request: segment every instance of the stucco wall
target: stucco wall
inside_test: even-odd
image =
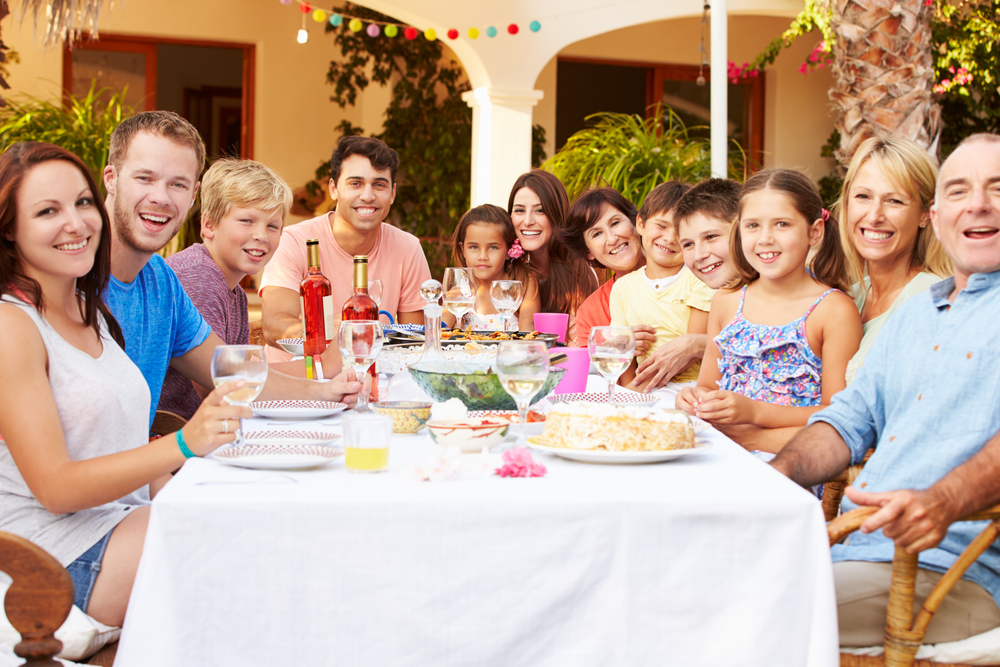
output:
[[[820,157],[820,150],[833,129],[833,118],[827,92],[832,82],[828,69],[820,70],[804,76],[797,70],[821,37],[816,34],[801,38],[766,70],[765,101],[765,166],[802,167],[814,180],[824,176],[833,168],[834,160]],[[561,51],[560,55],[614,60],[697,65],[699,61],[700,17],[660,21],[614,31],[574,43]],[[729,59],[740,64],[751,60],[776,36],[788,28],[790,20],[783,17],[731,16],[729,23]],[[551,156],[554,151],[556,100],[556,58],[552,58],[538,78],[534,86],[546,93],[534,111],[534,121],[547,129],[546,153]]]

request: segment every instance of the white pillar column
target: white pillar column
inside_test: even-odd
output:
[[[510,189],[519,175],[531,169],[532,109],[544,95],[543,91],[527,89],[517,90],[487,88],[483,87],[465,93],[461,96],[473,110],[473,117],[471,205],[476,206],[486,203],[491,203],[506,209]]]
[[[728,57],[727,0],[711,0],[710,36],[711,40],[710,75],[710,131],[711,171],[713,177],[726,178],[728,174],[727,166],[728,138],[727,132],[728,120]]]

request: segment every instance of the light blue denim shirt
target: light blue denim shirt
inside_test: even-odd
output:
[[[932,286],[930,291],[913,297],[891,317],[878,337],[855,381],[832,399],[831,406],[811,416],[809,423],[824,421],[836,429],[851,450],[853,464],[859,463],[867,450],[877,442],[877,449],[853,485],[868,492],[907,489],[925,490],[976,453],[1000,430],[1000,272],[970,275],[968,285],[951,304],[947,298],[954,288],[953,277]],[[939,547],[921,552],[918,564],[929,569],[945,572],[987,522],[958,522],[952,525]],[[870,534],[852,533],[848,543],[833,547],[833,561],[853,560],[887,562],[893,559],[894,544],[879,531]],[[995,542],[969,569],[964,577],[984,587],[1000,605],[1000,553]],[[845,498],[842,507],[845,512],[857,506]]]

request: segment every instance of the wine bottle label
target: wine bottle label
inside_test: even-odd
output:
[[[332,340],[335,336],[337,332],[337,321],[340,310],[334,307],[332,296],[324,296],[323,300],[325,331],[327,339]]]

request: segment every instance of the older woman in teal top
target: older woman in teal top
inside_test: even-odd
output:
[[[951,265],[930,225],[930,207],[935,196],[936,166],[924,149],[910,140],[878,137],[866,140],[853,155],[836,208],[842,243],[853,285],[852,293],[862,317],[864,335],[859,350],[846,367],[846,380],[851,383],[884,324],[905,301],[951,274]]]

